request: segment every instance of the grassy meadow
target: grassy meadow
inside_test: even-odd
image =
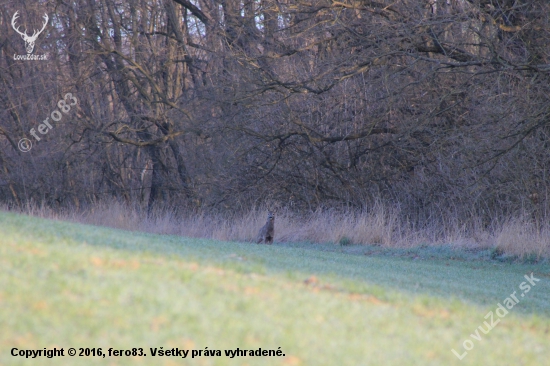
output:
[[[482,252],[469,253],[442,247],[399,251],[360,245],[337,246],[333,244],[277,243],[272,246],[132,232],[117,229],[71,223],[0,212],[0,365],[346,365],[544,365],[550,358],[550,264],[493,260]],[[142,347],[146,356],[69,357],[30,359],[10,356],[11,348],[40,350],[46,348],[94,348],[124,350]],[[150,348],[192,350],[221,350],[221,356],[153,357]],[[241,356],[230,358],[225,356],[224,350],[276,350],[280,348],[284,355],[272,357]],[[518,301],[502,319],[496,315],[497,306],[515,291]],[[496,326],[486,334],[476,329],[491,320],[485,317],[492,310]],[[538,279],[528,292],[521,293],[520,286],[531,273]],[[451,350],[464,355],[464,343],[470,349],[461,361]]]

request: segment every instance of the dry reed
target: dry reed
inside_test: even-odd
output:
[[[394,248],[406,248],[429,245],[450,244],[457,248],[468,249],[479,249],[494,248],[497,252],[521,257],[534,256],[538,259],[550,257],[550,227],[546,226],[537,228],[525,217],[512,219],[493,225],[491,229],[483,228],[479,225],[470,225],[469,229],[450,220],[442,227],[425,227],[421,229],[414,229],[400,217],[398,209],[386,207],[382,204],[377,204],[368,212],[321,210],[307,214],[298,214],[289,210],[279,210],[275,222],[275,242],[294,242],[331,243],[343,245],[360,244],[377,245]],[[115,228],[133,231],[214,239],[228,241],[241,241],[250,242],[254,240],[260,227],[264,224],[266,210],[262,208],[254,208],[242,214],[232,213],[221,214],[211,213],[189,214],[177,215],[173,209],[161,209],[149,216],[138,207],[114,202],[110,203],[99,203],[87,210],[65,210],[55,211],[45,206],[29,204],[17,212],[33,216]]]

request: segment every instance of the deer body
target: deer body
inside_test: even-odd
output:
[[[261,243],[264,242],[267,244],[271,244],[273,243],[274,233],[274,220],[275,216],[273,212],[269,211],[266,224],[261,228],[258,234],[257,243]]]

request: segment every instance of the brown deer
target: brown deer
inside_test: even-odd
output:
[[[265,225],[261,228],[258,234],[257,241],[258,244],[264,242],[267,244],[271,244],[273,243],[274,233],[274,225],[275,213],[272,211],[268,211],[267,221]]]

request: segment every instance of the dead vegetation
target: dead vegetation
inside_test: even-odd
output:
[[[495,256],[507,255],[538,260],[550,257],[550,230],[549,226],[535,227],[529,219],[521,218],[493,224],[490,228],[485,229],[472,227],[468,230],[449,221],[443,229],[439,224],[421,229],[416,229],[404,221],[398,210],[378,204],[369,211],[361,212],[326,210],[320,210],[307,214],[297,214],[285,209],[280,209],[277,214],[275,243],[299,242],[306,243],[330,243],[336,245],[372,245],[388,248],[411,248],[446,244],[461,250],[470,250],[492,249]],[[257,229],[265,222],[265,209],[256,208],[244,213],[222,214],[203,214],[182,215],[171,209],[156,210],[151,216],[138,208],[115,202],[97,204],[88,210],[53,210],[44,206],[28,205],[21,213],[50,219],[67,220],[80,223],[117,228],[124,230],[229,241],[241,241],[253,243],[257,240]]]
[[[274,201],[287,208],[278,226],[278,239],[349,244],[366,242],[387,246],[425,241],[458,243],[462,246],[497,245],[511,252],[516,240],[503,231],[520,226],[518,234],[531,249],[543,246],[550,209],[550,2],[517,0],[463,0],[441,1],[409,0],[350,1],[134,0],[127,2],[73,0],[60,3],[25,1],[5,3],[0,22],[0,203],[23,212],[32,201],[54,212],[77,212],[87,221],[101,220],[103,215],[118,226],[228,239],[248,240],[261,225],[253,207],[263,207]],[[49,21],[37,39],[32,55],[49,55],[48,62],[13,60],[14,54],[25,53],[25,44],[10,23],[16,13],[20,28],[40,29],[47,13]],[[34,142],[30,152],[19,151],[17,142],[24,137]],[[97,202],[123,202],[123,208],[105,208]],[[42,134],[47,116],[57,116],[47,133]]]

